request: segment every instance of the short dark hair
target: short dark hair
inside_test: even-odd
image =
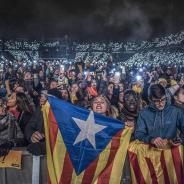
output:
[[[166,96],[166,92],[165,89],[162,85],[158,84],[154,84],[150,86],[148,94],[149,98],[152,99],[152,98],[161,99],[165,94]]]

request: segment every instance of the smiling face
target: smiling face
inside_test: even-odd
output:
[[[93,102],[92,105],[92,107],[93,111],[98,113],[103,114],[105,115],[107,111],[107,104],[106,100],[102,97],[96,97]]]
[[[137,110],[138,104],[138,103],[134,95],[132,94],[126,94],[124,98],[124,104],[125,108],[131,112],[135,112]]]

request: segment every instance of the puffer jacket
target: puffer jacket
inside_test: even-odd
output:
[[[141,111],[139,114],[134,133],[134,138],[144,142],[146,143],[150,143],[152,139],[157,138],[155,137],[160,137],[164,139],[172,139],[176,137],[177,133],[177,128],[181,133],[180,137],[182,140],[182,144],[184,144],[184,114],[181,109],[171,105],[169,101],[167,101],[164,109],[162,110],[158,110],[153,103],[150,103],[150,105]]]
[[[9,112],[5,114],[7,115],[1,116],[0,117],[0,144],[2,144],[8,141],[12,142],[16,146],[24,146],[25,144],[25,140],[20,128],[17,122],[15,117],[10,113]]]

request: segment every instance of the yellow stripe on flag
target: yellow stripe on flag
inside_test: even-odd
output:
[[[58,182],[59,183],[61,175],[63,168],[65,157],[66,152],[66,148],[62,137],[60,131],[58,131],[56,142],[54,149],[53,156],[53,160],[55,168],[57,180]],[[61,153],[62,150],[62,155]]]
[[[175,171],[175,169],[172,157],[171,150],[169,149],[165,150],[164,151],[164,156],[165,160],[168,173],[170,182],[173,183],[177,183],[177,179]]]
[[[130,162],[130,166],[131,176],[131,183],[133,184],[137,184],[137,179],[136,179],[134,171],[132,166]]]
[[[78,177],[76,174],[75,169],[73,169],[72,177],[71,184],[78,184],[82,183],[83,178],[84,174],[85,171],[83,171]]]
[[[137,155],[137,157],[140,169],[144,179],[146,182],[146,184],[148,180],[149,182],[151,177],[149,170],[145,157],[145,155],[147,152],[145,151],[148,151],[144,148],[148,148],[148,146],[143,144],[139,144],[138,147],[140,147],[140,150],[136,153]]]
[[[42,109],[44,121],[45,135],[46,140],[46,144],[47,160],[48,170],[50,179],[52,184],[56,184],[58,183],[57,180],[56,174],[53,162],[51,151],[50,144],[48,123],[49,122],[48,120],[48,116],[50,108],[50,106],[48,102],[47,101],[45,105],[44,105]]]
[[[103,171],[107,164],[110,153],[111,147],[111,140],[108,145],[106,147],[101,153],[99,156],[99,158],[95,173],[93,179],[92,183],[97,183],[98,181],[98,177],[101,172],[102,171]]]
[[[163,170],[161,166],[161,161],[160,161],[162,150],[155,148],[151,147],[149,150],[149,151],[148,155],[153,165],[157,179],[157,182],[160,183],[165,183]]]
[[[114,160],[111,174],[109,183],[112,184],[120,183],[122,175],[123,168],[125,161],[126,156],[127,154],[127,150],[129,145],[130,139],[132,132],[132,128],[126,127],[123,131],[121,136],[120,143],[120,147],[119,147]]]
[[[145,159],[145,158],[148,154],[148,149],[149,149],[148,145],[145,144],[137,140],[134,141],[129,144],[129,148],[128,149],[129,151],[134,153],[135,155],[136,153],[138,164],[139,164],[140,172],[141,172],[143,177],[145,181],[150,181],[151,176],[149,170],[148,165],[147,167],[147,163]],[[132,170],[133,172],[135,171],[133,170]]]

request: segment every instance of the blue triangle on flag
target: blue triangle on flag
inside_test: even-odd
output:
[[[118,132],[124,128],[124,124],[120,121],[95,113],[94,114],[95,122],[96,124],[106,126],[104,129],[97,133],[96,133],[95,137],[96,149],[92,146],[90,142],[86,139],[74,145],[74,143],[81,130],[80,129],[77,125],[73,118],[75,118],[86,121],[88,117],[90,112],[87,110],[73,105],[69,103],[54,97],[49,97],[48,100],[50,104],[51,108],[56,120],[67,150],[76,173],[78,175],[88,167],[99,155],[105,148],[112,139],[112,137],[118,133]]]

